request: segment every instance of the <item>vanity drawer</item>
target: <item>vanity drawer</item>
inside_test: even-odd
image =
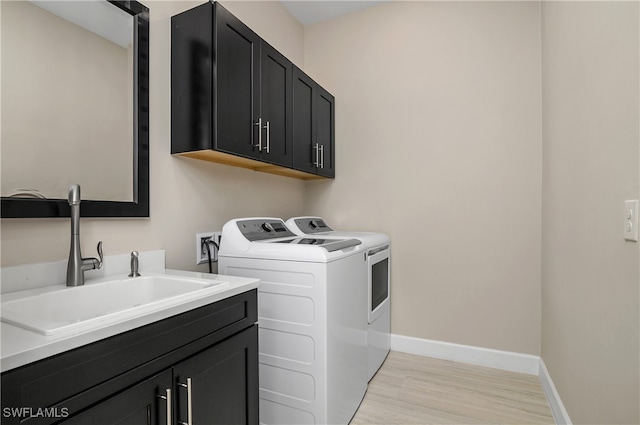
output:
[[[257,321],[257,289],[249,291],[88,345],[3,373],[2,378],[2,404],[3,408],[32,408],[34,412],[39,408],[56,408],[53,412],[67,412],[71,415],[182,360],[251,326]],[[54,423],[61,418],[40,418],[25,421],[29,423]],[[17,418],[7,417],[3,414],[2,423],[23,423]]]

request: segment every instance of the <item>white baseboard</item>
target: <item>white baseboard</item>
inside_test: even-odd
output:
[[[542,387],[551,409],[556,424],[560,425],[562,424],[571,425],[572,423],[566,410],[554,385],[550,375],[542,359],[540,359],[539,366],[539,374],[538,374]]]
[[[539,375],[539,356],[457,344],[392,334],[391,339],[391,350],[446,360],[450,360],[465,363],[534,375]]]
[[[572,423],[548,372],[544,363],[540,356],[477,347],[392,334],[391,339],[391,350],[464,363],[538,376],[543,390],[551,409],[556,425],[571,425]]]

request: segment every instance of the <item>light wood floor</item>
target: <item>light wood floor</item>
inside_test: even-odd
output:
[[[396,352],[391,352],[383,365],[370,383],[365,397],[350,425],[390,424],[554,424],[554,420],[537,376],[516,373]]]

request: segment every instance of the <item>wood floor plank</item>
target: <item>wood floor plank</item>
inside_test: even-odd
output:
[[[391,352],[383,365],[370,383],[365,397],[350,425],[399,424],[555,424],[550,409],[538,378],[534,376],[397,352]]]

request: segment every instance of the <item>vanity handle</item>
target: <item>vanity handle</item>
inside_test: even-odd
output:
[[[320,145],[320,163],[319,168],[324,168],[324,145]]]
[[[160,395],[158,395],[158,398],[165,400],[166,400],[166,423],[167,425],[171,425],[172,423],[172,397],[171,393],[172,393],[171,389],[166,389],[166,396]]]
[[[266,153],[269,154],[270,152],[270,121],[267,120],[266,122],[266,126],[264,127],[266,130]]]
[[[184,425],[193,425],[192,399],[192,378],[187,378],[186,384],[182,383],[177,384],[182,387],[187,389],[187,422],[179,421],[179,424]]]

